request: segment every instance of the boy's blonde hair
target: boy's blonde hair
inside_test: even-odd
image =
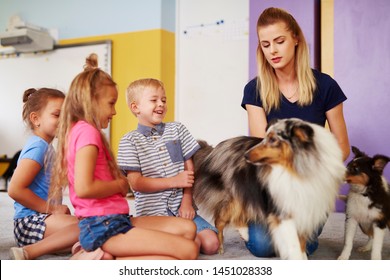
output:
[[[162,88],[164,91],[164,84],[159,80],[151,78],[146,78],[142,79],[139,79],[132,82],[128,87],[126,91],[126,100],[127,104],[131,111],[131,105],[133,102],[137,102],[139,98],[142,94],[146,88],[152,88],[157,89]]]

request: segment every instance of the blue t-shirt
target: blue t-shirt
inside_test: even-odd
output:
[[[45,156],[47,151],[49,147],[49,144],[41,138],[35,135],[30,137],[21,152],[18,162],[23,159],[30,159],[35,161],[41,165],[41,169],[34,179],[29,188],[33,192],[42,199],[47,200],[50,182],[50,175],[48,162],[45,167]],[[14,206],[15,212],[14,219],[21,218],[25,217],[30,215],[37,214],[37,212],[24,206],[18,202],[14,202]]]
[[[316,80],[317,88],[315,92],[313,101],[310,105],[300,106],[295,102],[291,103],[282,95],[279,109],[273,109],[266,115],[268,123],[274,119],[299,118],[303,120],[323,126],[325,126],[326,118],[325,113],[346,100],[347,98],[335,80],[328,75],[313,69],[314,76]],[[262,102],[260,97],[257,93],[256,84],[257,86],[257,78],[254,78],[245,85],[243,99],[241,105],[245,110],[247,104],[262,107]]]

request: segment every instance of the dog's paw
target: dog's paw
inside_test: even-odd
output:
[[[381,254],[382,253],[376,253],[371,255],[371,260],[381,260],[382,259]]]
[[[249,236],[248,227],[241,227],[237,228],[237,229],[241,237],[244,241],[248,242],[249,238]]]
[[[342,254],[336,259],[339,260],[348,260],[349,259],[349,255],[347,254]]]
[[[220,245],[218,252],[220,255],[224,254],[224,249],[223,245]]]
[[[369,246],[367,243],[367,245],[359,247],[357,250],[359,251],[357,252],[366,252],[370,251],[372,246]]]

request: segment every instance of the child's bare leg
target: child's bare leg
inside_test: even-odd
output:
[[[46,218],[46,230],[44,236],[42,240],[36,243],[23,247],[24,251],[26,252],[29,259],[34,259],[43,255],[58,252],[63,252],[70,251],[72,245],[78,241],[79,234],[78,221],[76,217],[70,215],[60,214],[51,215]]]
[[[131,229],[126,234],[119,234],[112,237],[103,244],[102,249],[118,258],[157,259],[196,259],[199,253],[199,249],[195,242],[180,236],[160,231],[145,229],[140,226]]]
[[[200,246],[200,252],[207,255],[212,255],[217,253],[219,248],[219,241],[217,235],[213,230],[209,229],[204,229],[198,233],[195,239],[195,240]]]
[[[105,252],[104,253],[101,259],[104,260],[114,260],[115,258],[114,256],[109,253]]]
[[[185,238],[190,240],[194,240],[196,235],[196,225],[190,220],[182,218],[177,217],[163,216],[144,216],[138,217],[131,218],[131,222],[133,226],[142,228],[147,229],[161,231],[181,236]]]

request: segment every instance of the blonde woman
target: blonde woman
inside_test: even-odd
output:
[[[273,119],[297,118],[324,126],[327,122],[331,131],[335,136],[343,152],[344,161],[349,156],[350,146],[343,111],[343,102],[347,99],[340,87],[330,76],[310,68],[308,47],[301,29],[294,17],[285,10],[277,8],[267,8],[260,16],[257,23],[258,44],[257,53],[258,76],[250,81],[245,87],[241,106],[247,110],[250,135],[263,138],[265,134],[267,125]],[[261,257],[271,257],[274,253],[266,226],[258,224],[249,224],[249,239],[246,244],[248,249],[255,255]],[[312,253],[318,248],[317,235],[315,235],[312,242],[307,247],[308,254]]]

